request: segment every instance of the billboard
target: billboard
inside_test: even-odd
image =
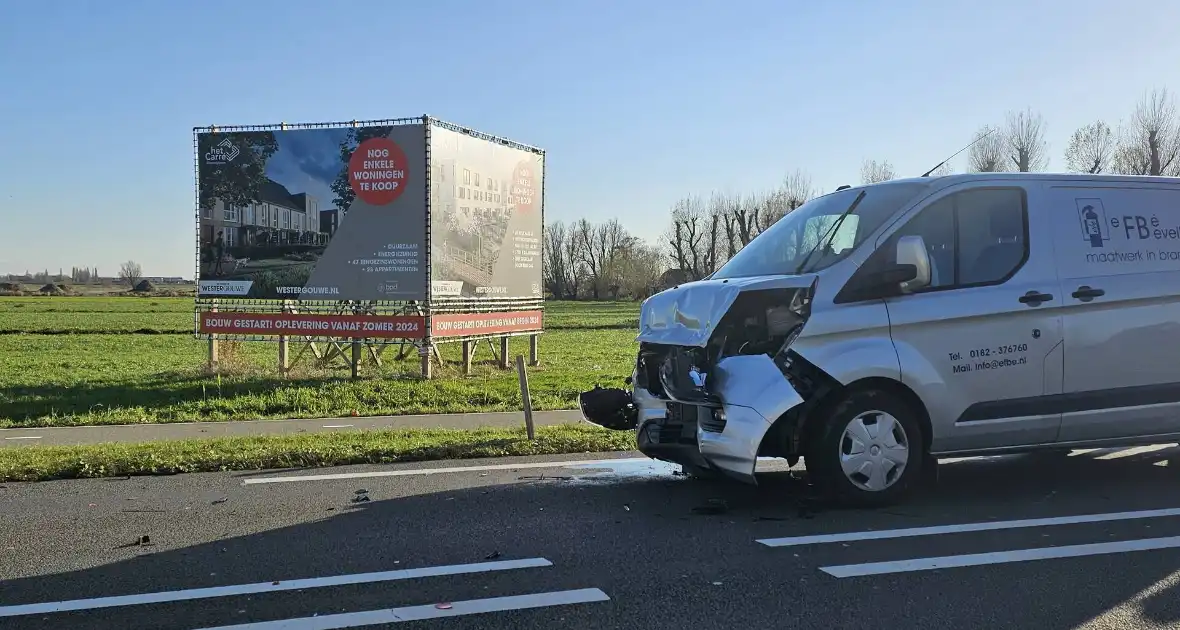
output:
[[[543,224],[542,210],[544,157],[542,153],[457,131],[441,126],[433,126],[430,131],[430,210],[431,298],[540,298],[542,294],[541,244]]]
[[[408,124],[353,126],[315,126],[306,128],[220,131],[211,129],[197,130],[198,298],[390,301],[426,299],[426,134],[422,122]]]

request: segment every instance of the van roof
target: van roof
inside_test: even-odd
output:
[[[1134,183],[1138,184],[1155,183],[1174,185],[1180,184],[1180,177],[1103,174],[1059,173],[1039,173],[1002,172],[998,173],[965,173],[923,178],[919,177],[896,179],[890,182],[932,182],[937,181],[943,184],[952,184],[961,182],[974,181],[1027,179],[1031,180],[1048,181],[1092,182],[1113,183]]]

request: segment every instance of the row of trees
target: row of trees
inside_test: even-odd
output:
[[[819,193],[808,175],[797,169],[768,191],[742,195],[688,196],[672,204],[668,227],[658,244],[649,244],[629,233],[616,219],[595,225],[584,219],[567,225],[560,222],[547,225],[544,246],[544,275],[547,292],[560,299],[641,299],[669,285],[707,277],[765,229]],[[1097,119],[1072,133],[1063,155],[1066,169],[1072,172],[1180,176],[1180,109],[1175,96],[1166,89],[1155,89],[1140,99],[1128,120],[1111,123]],[[964,159],[966,172],[1034,172],[1048,169],[1050,154],[1044,117],[1031,109],[1008,111],[1001,124],[980,127]],[[861,183],[876,183],[898,177],[890,161],[864,160],[860,170]],[[931,175],[945,175],[955,170],[945,163]]]

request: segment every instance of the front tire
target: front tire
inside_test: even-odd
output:
[[[924,438],[917,413],[907,401],[887,391],[878,389],[865,389],[851,391],[830,407],[830,413],[812,433],[806,456],[807,467],[816,485],[828,496],[840,503],[856,507],[878,507],[897,503],[913,490],[921,478],[924,460]]]

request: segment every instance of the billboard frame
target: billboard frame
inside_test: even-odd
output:
[[[291,369],[289,343],[293,340],[304,345],[296,360],[308,349],[322,362],[338,359],[351,367],[353,378],[358,377],[364,347],[375,364],[380,365],[382,352],[390,345],[400,345],[400,359],[411,346],[419,351],[422,378],[431,378],[434,359],[443,364],[437,346],[443,343],[462,343],[464,372],[470,374],[472,358],[478,345],[486,340],[495,354],[494,340],[500,340],[497,362],[502,369],[509,369],[508,339],[527,335],[530,340],[529,365],[539,365],[538,338],[543,332],[544,294],[536,297],[450,297],[433,295],[433,255],[431,228],[433,219],[431,134],[435,126],[484,141],[540,156],[539,210],[542,248],[544,240],[546,152],[542,149],[427,115],[415,117],[341,121],[193,127],[195,277],[199,288],[201,280],[201,164],[200,139],[203,134],[373,127],[378,126],[421,125],[425,137],[424,182],[424,300],[348,300],[221,298],[200,297],[199,289],[194,304],[194,335],[209,342],[208,369],[217,372],[219,341],[279,341],[279,371],[285,375]],[[309,321],[330,316],[340,321],[363,322],[376,318],[392,322],[418,318],[422,322],[420,334],[365,337],[358,334],[299,334],[214,332],[206,325],[219,315],[224,317],[257,315],[256,320]],[[483,316],[495,315],[536,317],[536,326],[485,333],[435,334],[433,327],[435,314]],[[344,343],[351,343],[351,357],[344,352]],[[321,351],[317,345],[327,343],[327,351]]]

